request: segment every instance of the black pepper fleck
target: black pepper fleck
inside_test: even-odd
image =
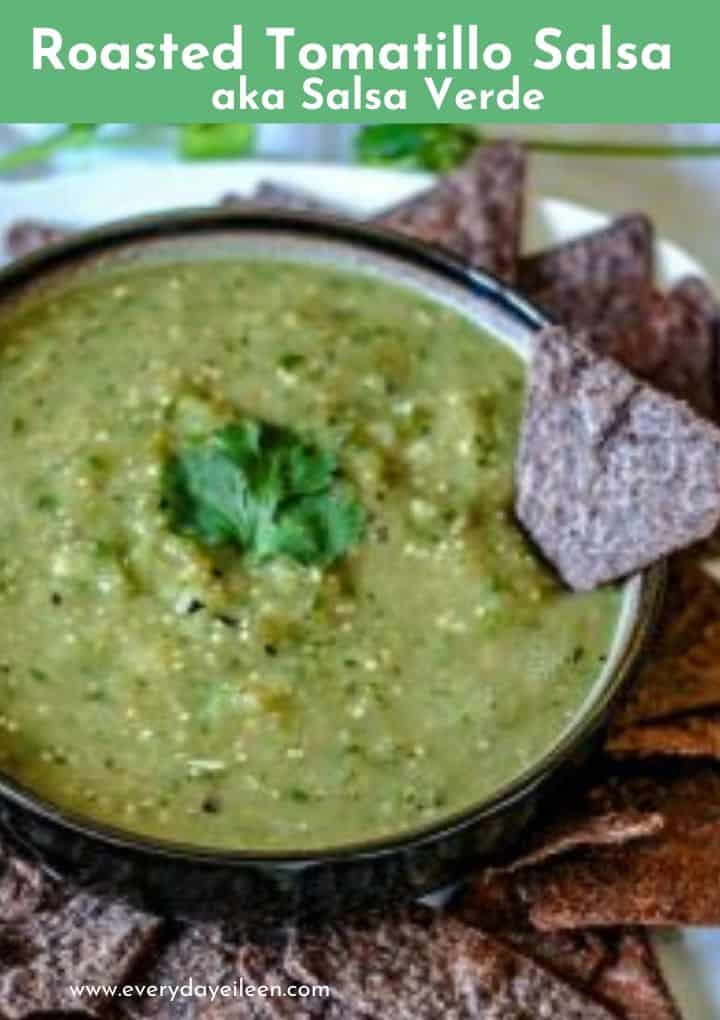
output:
[[[202,804],[202,811],[209,814],[217,814],[221,812],[221,801],[215,796],[212,795],[205,798]]]

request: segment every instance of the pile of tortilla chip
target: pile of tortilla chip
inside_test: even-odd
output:
[[[576,793],[548,806],[511,858],[483,865],[443,909],[400,907],[377,916],[337,920],[321,930],[289,930],[269,944],[242,929],[162,921],[92,890],[78,891],[45,876],[8,846],[0,848],[0,1017],[15,1020],[54,1010],[139,1018],[324,1018],[328,1020],[496,1020],[669,1020],[680,1017],[658,967],[647,929],[678,925],[720,925],[720,489],[719,370],[720,307],[703,279],[685,278],[665,292],[655,284],[653,227],[643,215],[628,214],[600,231],[537,254],[522,255],[525,155],[517,145],[505,143],[478,149],[467,164],[424,193],[376,218],[380,224],[444,247],[525,292],[557,325],[538,339],[518,468],[518,516],[569,584],[578,589],[593,587],[669,555],[669,587],[656,641],[611,722],[605,748],[576,780]],[[248,1000],[195,998],[178,1002],[141,995],[126,1002],[68,1001],[67,986],[96,977],[149,984],[238,982],[329,985],[329,998]],[[322,198],[264,183],[252,199],[225,196],[225,200],[329,211]],[[25,222],[6,238],[12,255],[61,236],[60,227]],[[567,485],[579,463],[597,503],[584,505],[581,525],[567,517]],[[623,467],[639,461],[649,466],[621,513],[616,512]],[[690,498],[675,498],[677,486],[690,491]],[[538,503],[538,476],[545,487]]]

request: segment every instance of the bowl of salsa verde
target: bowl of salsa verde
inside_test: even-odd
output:
[[[476,856],[501,853],[537,810],[539,792],[583,755],[641,648],[662,583],[657,569],[583,595],[568,591],[518,526],[513,511],[515,454],[532,336],[546,321],[522,296],[443,253],[370,228],[316,216],[222,209],[191,211],[129,221],[84,234],[12,265],[0,275],[0,392],[3,484],[0,490],[0,786],[5,827],[51,857],[90,873],[115,874],[176,910],[214,912],[231,903],[281,912],[426,892],[451,880]]]

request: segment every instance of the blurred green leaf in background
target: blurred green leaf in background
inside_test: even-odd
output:
[[[390,165],[403,168],[443,173],[462,164],[475,146],[497,142],[498,136],[488,137],[472,125],[456,124],[389,124],[385,125],[369,125],[361,128],[355,139],[355,151],[358,161],[370,165]],[[516,138],[530,152],[561,154],[571,156],[615,157],[626,158],[684,158],[720,156],[720,144],[632,144],[599,140],[595,141],[536,138]]]
[[[444,173],[462,164],[477,145],[490,144],[498,140],[497,134],[489,136],[473,124],[379,124],[360,127],[354,139],[355,157],[362,164]],[[147,145],[147,135],[140,132],[140,125],[67,124],[47,138],[24,145],[0,157],[0,173],[47,161],[61,151],[84,148],[93,145],[121,148]],[[256,150],[257,134],[255,126],[242,123],[220,123],[216,124],[159,125],[163,146],[174,146],[179,157],[190,160],[232,159],[252,156]],[[720,156],[720,144],[638,143],[543,137],[522,138],[513,134],[513,138],[530,152],[580,156],[633,158],[692,158]]]
[[[181,156],[188,159],[217,159],[242,157],[251,154],[254,146],[254,129],[252,125],[235,123],[221,124],[193,124],[185,125],[180,128],[180,136],[179,151]]]
[[[480,134],[471,126],[447,124],[399,124],[395,125],[370,125],[361,129],[356,139],[356,155],[361,163],[373,165],[392,165],[405,167],[409,169],[424,169],[439,173],[445,172],[463,163],[480,140]]]
[[[68,124],[56,134],[45,140],[23,146],[5,155],[0,158],[0,171],[11,171],[26,165],[44,161],[59,151],[66,149],[80,148],[88,145],[95,140],[96,133],[100,126],[95,124]]]

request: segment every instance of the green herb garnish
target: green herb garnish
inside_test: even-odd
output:
[[[163,483],[165,505],[173,531],[190,536],[208,549],[232,544],[258,562],[284,555],[306,565],[328,565],[339,559],[362,534],[364,519],[362,508],[339,478],[334,455],[288,429],[246,419],[224,427],[183,447],[172,456],[165,468]]]
[[[420,168],[440,173],[450,170],[464,162],[479,142],[478,133],[473,127],[449,124],[397,124],[393,125],[370,125],[361,129],[357,136],[355,146],[359,162],[374,165],[391,165],[402,166],[412,169]]]
[[[221,123],[217,124],[190,124],[182,126],[180,130],[180,153],[185,159],[216,159],[237,157],[248,155],[252,150],[254,133],[252,125],[235,123]]]
[[[450,170],[462,164],[476,146],[495,143],[496,138],[488,137],[471,125],[453,124],[396,124],[392,125],[369,125],[362,128],[356,137],[355,150],[359,162],[374,165],[391,165],[440,173]],[[631,143],[543,138],[518,139],[529,152],[551,153],[573,156],[614,157],[621,158],[699,158],[720,156],[720,144],[648,143]]]

